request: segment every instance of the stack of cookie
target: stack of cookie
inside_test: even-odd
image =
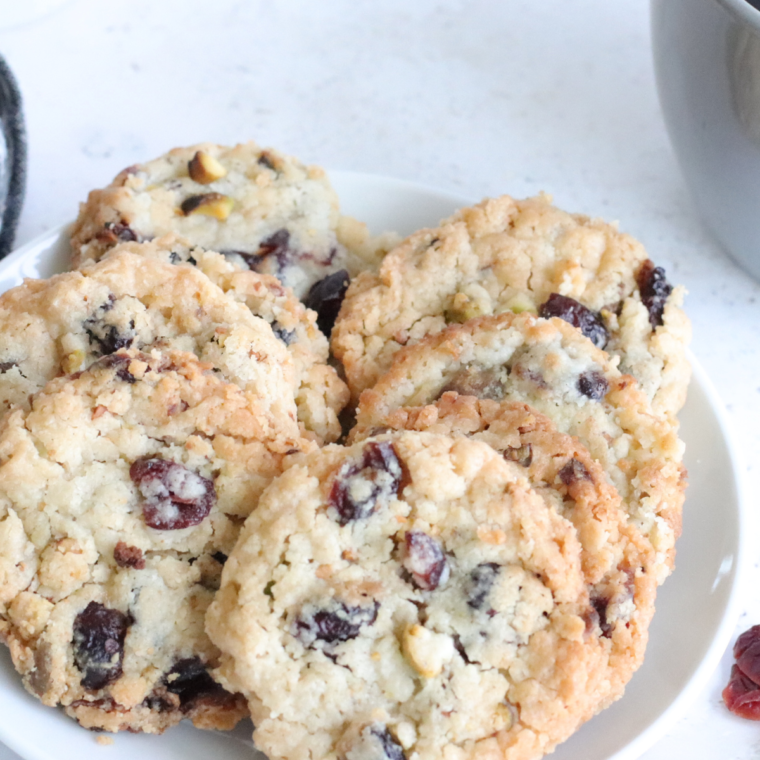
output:
[[[490,756],[518,760],[541,757],[619,696],[643,658],[657,587],[672,571],[685,482],[677,420],[688,382],[688,321],[681,309],[683,289],[672,287],[637,242],[606,223],[558,211],[547,198],[487,200],[400,242],[391,234],[372,239],[362,224],[342,215],[324,172],[252,143],[231,149],[204,143],[125,170],[104,190],[93,191],[72,230],[73,271],[14,288],[0,299],[0,629],[27,690],[93,729],[160,732],[187,717],[199,728],[230,728],[250,712],[256,746],[273,758],[366,760]]]

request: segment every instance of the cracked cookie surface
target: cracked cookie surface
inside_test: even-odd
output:
[[[266,490],[225,567],[221,587],[207,617],[207,631],[224,654],[217,676],[228,687],[249,697],[257,746],[272,758],[368,758],[502,757],[514,760],[541,757],[596,712],[609,688],[609,640],[603,636],[581,565],[581,549],[574,526],[530,486],[520,465],[506,460],[483,442],[415,432],[369,438],[348,448],[331,446],[297,460]]]
[[[239,267],[274,275],[303,298],[313,284],[342,269],[352,275],[366,267],[375,267],[394,237],[385,235],[371,240],[364,225],[339,213],[338,199],[321,167],[303,165],[300,161],[273,149],[263,149],[251,142],[231,147],[207,143],[172,150],[159,158],[124,169],[107,188],[92,191],[81,209],[71,235],[74,267],[90,260],[99,260],[110,247],[120,242],[149,240],[174,231],[193,245],[223,253]]]
[[[0,411],[28,406],[28,398],[52,378],[85,369],[92,363],[122,348],[161,347],[187,351],[210,363],[221,376],[244,389],[263,417],[267,416],[273,429],[280,429],[288,435],[297,435],[294,368],[289,353],[265,320],[254,316],[247,307],[228,296],[200,272],[191,267],[180,267],[121,251],[82,272],[63,273],[46,280],[31,280],[0,295]]]
[[[462,209],[433,229],[425,229],[411,235],[386,256],[378,273],[364,272],[350,285],[333,336],[333,349],[346,368],[347,380],[355,399],[387,370],[396,351],[443,329],[449,324],[507,311],[530,311],[547,317],[558,316],[568,320],[619,361],[621,371],[635,376],[657,414],[674,415],[684,403],[690,370],[685,351],[690,335],[690,324],[681,307],[685,290],[668,284],[662,269],[653,265],[642,245],[610,224],[556,209],[546,195],[521,201],[505,196]]]
[[[546,415],[560,432],[576,437],[602,467],[622,499],[630,520],[650,543],[656,553],[656,575],[661,583],[673,567],[676,539],[680,533],[686,474],[682,465],[683,445],[672,422],[653,413],[646,397],[632,377],[620,373],[605,353],[561,319],[541,319],[529,314],[505,314],[474,319],[462,325],[455,325],[397,353],[390,369],[371,390],[363,391],[357,413],[357,435],[381,425],[396,409],[429,405],[449,391],[483,400],[525,403]]]
[[[83,372],[53,380],[31,399],[30,410],[15,409],[4,419],[0,440],[0,629],[27,689],[48,705],[61,705],[86,728],[159,733],[187,717],[198,727],[231,729],[247,712],[242,697],[225,691],[209,674],[220,654],[204,633],[204,615],[218,586],[223,565],[263,488],[281,471],[287,454],[314,447],[305,439],[276,435],[240,388],[217,377],[211,367],[187,353],[127,350],[104,357]]]

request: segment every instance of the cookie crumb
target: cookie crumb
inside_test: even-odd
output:
[[[100,734],[96,738],[96,743],[99,745],[104,747],[114,745],[114,739],[110,736]]]

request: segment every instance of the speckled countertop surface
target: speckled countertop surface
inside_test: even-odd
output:
[[[541,0],[469,0],[385,0],[374,4],[337,0],[313,4],[291,0],[201,2],[197,0],[29,1],[17,15],[0,13],[0,50],[16,74],[25,99],[30,157],[27,198],[16,243],[20,244],[72,218],[89,189],[106,184],[122,167],[158,155],[172,146],[206,140],[231,143],[252,138],[323,166],[404,178],[474,198],[506,192],[519,196],[549,190],[561,207],[619,220],[622,228],[642,240],[656,260],[689,289],[688,309],[694,325],[693,349],[725,401],[745,463],[750,506],[760,485],[760,288],[721,252],[699,223],[670,149],[656,98],[650,52],[648,6],[644,0]],[[745,760],[760,757],[760,725],[732,719],[720,704],[720,692],[730,665],[726,658],[692,708],[644,757],[648,760],[688,757]],[[760,583],[751,542],[752,563],[740,628],[760,622]],[[1,760],[16,756],[0,746]]]

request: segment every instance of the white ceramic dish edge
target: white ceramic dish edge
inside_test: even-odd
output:
[[[724,573],[731,585],[722,620],[698,666],[691,674],[675,699],[634,738],[623,747],[605,756],[607,760],[634,760],[654,744],[684,713],[703,690],[730,640],[738,618],[745,564],[748,560],[747,541],[748,523],[744,492],[742,460],[735,448],[723,405],[704,370],[693,360],[695,384],[705,396],[726,446],[736,491],[737,513],[737,543],[733,562]],[[25,271],[25,264],[37,259],[41,250],[60,249],[65,235],[66,225],[45,233],[21,247],[0,263],[0,292],[16,283],[19,277],[35,275],[37,271]],[[439,192],[418,184],[384,177],[373,177],[370,183],[375,193],[387,192],[389,188],[398,188],[427,200],[431,216],[427,224],[433,224],[450,210],[467,203],[467,199],[449,193]],[[35,744],[35,737],[23,741],[17,734],[9,733],[0,723],[0,738],[13,750],[29,760],[50,760],[51,756]],[[367,175],[350,172],[332,172],[331,177],[343,200],[348,213],[352,213],[349,198],[344,198],[342,190],[367,183]],[[401,221],[396,227],[404,234],[411,232],[419,223],[412,224],[407,230],[407,221]],[[419,208],[411,210],[398,208],[411,219],[416,218]],[[361,216],[368,221],[374,233],[382,230],[366,214]],[[565,744],[554,756],[560,760]],[[54,273],[54,267],[41,273],[47,275]],[[432,216],[439,207],[438,217]],[[379,189],[374,189],[374,182],[378,183]]]

